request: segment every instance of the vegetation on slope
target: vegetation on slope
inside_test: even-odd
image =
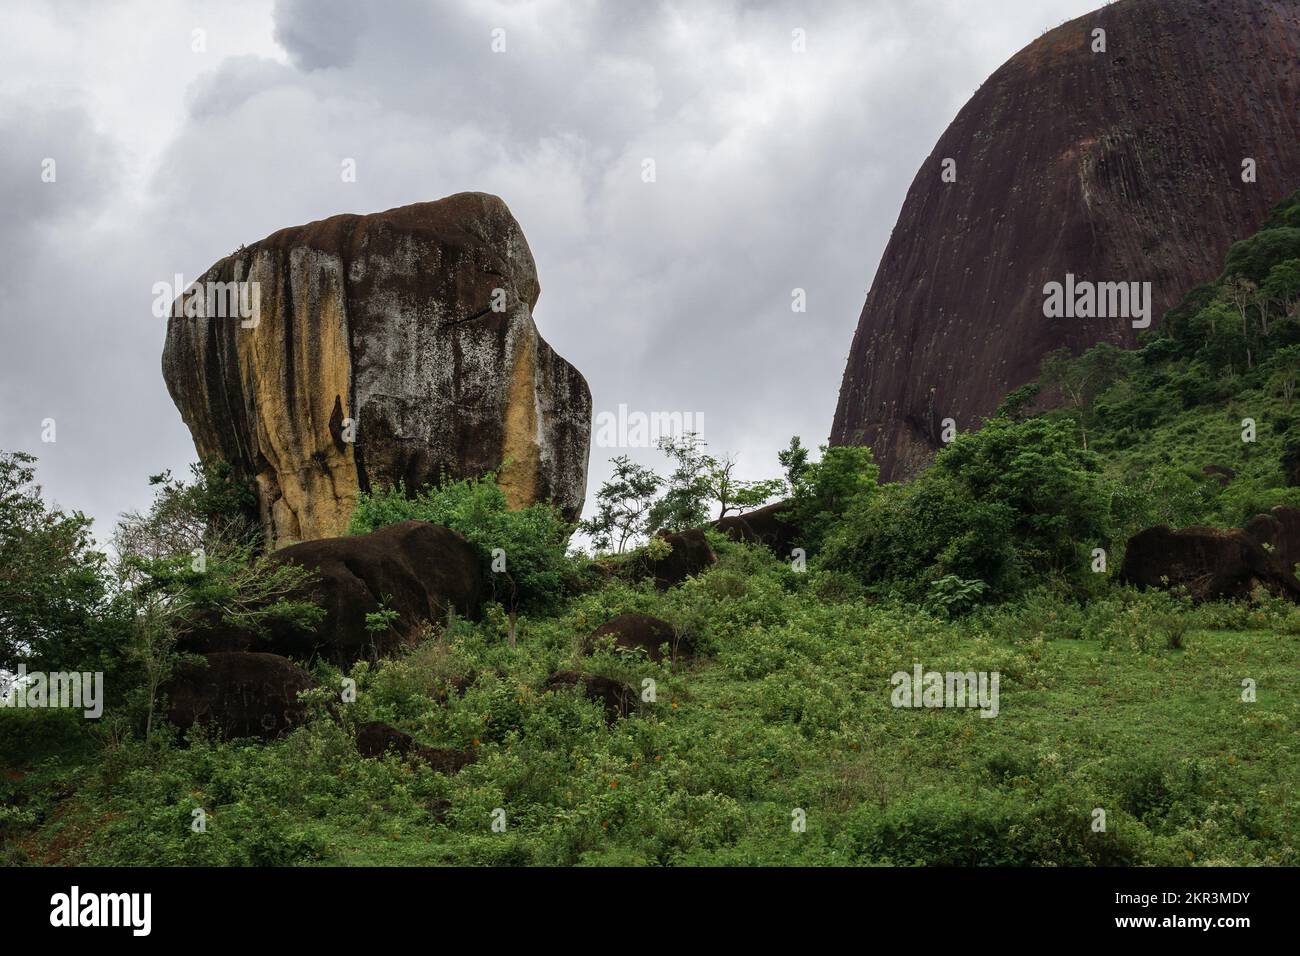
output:
[[[83,518],[45,505],[26,457],[6,456],[0,469],[0,662],[110,670],[112,694],[98,722],[67,711],[0,709],[0,852],[7,863],[255,864],[1300,864],[1300,763],[1294,750],[1300,705],[1300,608],[1269,598],[1191,606],[1179,595],[1122,588],[1113,579],[1126,536],[1154,522],[1236,524],[1276,503],[1297,503],[1300,413],[1292,408],[1300,373],[1300,193],[1279,207],[1261,234],[1233,247],[1220,279],[1192,291],[1137,351],[1049,357],[1039,388],[1060,390],[1063,408],[1032,415],[1035,386],[1016,391],[983,429],[959,436],[915,482],[881,485],[867,449],[828,449],[814,462],[796,439],[780,456],[790,508],[808,546],[807,565],[712,535],[719,564],[671,590],[594,571],[587,556],[562,553],[565,529],[548,509],[509,513],[491,480],[366,498],[358,510],[354,532],[415,516],[458,527],[485,555],[505,546],[517,572],[479,620],[438,621],[425,642],[398,658],[339,669],[316,663],[315,718],[277,742],[221,741],[150,726],[156,685],[196,599],[219,593],[221,607],[250,607],[269,585],[229,555],[240,498],[220,474],[200,469],[191,485],[163,479],[155,509],[126,519],[116,563],[92,552]],[[758,504],[776,484],[734,484],[725,464],[690,441],[669,448],[676,467],[668,479],[628,469],[603,492],[593,531],[611,552],[699,519],[702,502]],[[998,717],[970,708],[908,709],[891,705],[894,674],[927,669],[1000,675]],[[673,667],[630,652],[580,647],[595,626],[627,610],[654,614],[691,639],[696,652]],[[477,759],[452,777],[400,759],[359,757],[352,732],[368,720],[384,720],[429,745],[471,750]],[[608,724],[600,705],[571,690],[544,691],[547,676],[570,668],[643,689],[640,712]],[[220,559],[199,577],[184,572],[194,542]],[[346,676],[357,682],[355,703],[333,703]],[[1097,547],[1111,551],[1106,571],[1094,570]],[[1255,420],[1255,441],[1242,441],[1244,418]]]

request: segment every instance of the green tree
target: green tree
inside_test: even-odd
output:
[[[1099,395],[1126,375],[1133,355],[1108,343],[1100,343],[1075,358],[1066,346],[1050,352],[1041,360],[1042,383],[1058,389],[1077,421],[1083,447],[1088,448],[1088,431],[1091,421],[1094,401]]]
[[[960,482],[975,500],[996,502],[1010,507],[1016,516],[1014,530],[1022,556],[1042,568],[1068,572],[1082,567],[1080,552],[1107,537],[1107,505],[1100,477],[1101,459],[1075,443],[1068,422],[1032,419],[1020,424],[992,418],[979,431],[962,434],[936,457],[935,470]]]
[[[950,574],[964,582],[983,581],[988,589],[970,588],[986,599],[1000,599],[1017,593],[1032,581],[1054,574],[1077,579],[1088,571],[1089,550],[1109,540],[1108,507],[1097,455],[1081,449],[1073,434],[1073,421],[1035,418],[1020,422],[994,417],[978,431],[964,433],[937,455],[933,465],[912,482],[884,486],[877,494],[860,498],[828,535],[823,563],[855,574],[868,584],[881,584],[906,597],[923,601],[931,585]]]
[[[190,481],[174,478],[168,470],[150,477],[149,482],[155,489],[153,500],[146,511],[131,510],[123,514],[114,529],[112,545],[119,558],[157,559],[196,554],[237,543],[258,544],[263,535],[256,519],[257,499],[253,484],[236,479],[227,463],[213,462],[190,464]],[[135,565],[119,560],[118,574],[131,574]]]
[[[999,405],[995,413],[995,417],[1003,417],[1018,421],[1023,420],[1029,413],[1041,390],[1041,382],[1030,382],[1010,392],[1007,396]]]
[[[579,523],[579,528],[590,536],[596,550],[623,553],[628,544],[649,533],[648,524],[650,512],[663,481],[653,470],[632,462],[626,454],[610,459],[614,469],[612,477],[602,484],[596,496],[596,512],[594,516]]]
[[[708,520],[708,505],[712,498],[712,490],[709,483],[710,471],[717,467],[717,461],[704,451],[706,444],[696,432],[689,432],[679,437],[662,437],[656,445],[673,463],[673,469],[665,483],[663,494],[650,510],[649,523],[651,530],[678,531],[701,526]]]
[[[1283,316],[1290,316],[1300,305],[1300,258],[1292,258],[1273,265],[1261,286],[1261,291],[1268,301],[1278,303],[1281,307]]]
[[[13,670],[20,661],[33,669],[101,670],[122,637],[107,584],[105,555],[95,548],[91,520],[79,511],[68,512],[46,503],[35,479],[35,457],[21,452],[0,452],[0,668]]]
[[[802,445],[800,436],[795,435],[791,437],[788,447],[778,452],[778,461],[784,470],[788,493],[793,493],[808,465],[809,457],[809,450]]]
[[[730,456],[719,459],[710,459],[705,476],[705,484],[710,500],[718,505],[718,520],[733,512],[742,513],[762,505],[784,490],[786,483],[781,479],[742,480],[735,476],[736,460]]]
[[[820,448],[821,459],[815,462],[805,461],[791,482],[789,519],[803,531],[805,544],[813,551],[819,550],[830,532],[850,509],[871,498],[878,490],[879,470],[869,447],[863,446],[822,446]]]
[[[1300,380],[1300,346],[1289,346],[1275,352],[1271,360],[1274,370],[1270,383],[1275,393],[1281,396],[1289,409],[1292,403],[1297,384]]]

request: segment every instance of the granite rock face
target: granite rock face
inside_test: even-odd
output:
[[[1101,341],[1132,346],[1137,333],[1128,318],[1045,318],[1043,285],[1072,275],[1091,282],[1150,282],[1153,326],[1190,286],[1215,278],[1230,243],[1256,232],[1270,207],[1300,184],[1300,8],[1296,0],[1121,0],[1045,33],[997,70],[961,110],[916,175],[874,278],[852,343],[831,434],[832,444],[870,444],[886,480],[909,476],[936,450],[945,417],[968,429],[993,412],[1007,392],[1037,377],[1041,356],[1064,345],[1077,353]],[[1243,159],[1254,159],[1258,181],[1243,183]],[[1106,52],[1093,52],[1093,30],[1105,30]],[[955,160],[955,182],[943,181],[944,159]]]
[[[480,193],[465,193],[365,216],[341,215],[276,233],[217,262],[196,284],[243,282],[257,291],[255,317],[217,317],[211,308],[169,318],[162,363],[165,381],[202,457],[221,459],[258,485],[262,523],[275,546],[343,534],[359,492],[403,484],[412,491],[445,475],[455,479],[497,470],[511,508],[550,500],[572,519],[583,506],[590,435],[591,399],[585,378],[541,339],[531,316],[540,291],[533,257],[519,225],[500,198]]]

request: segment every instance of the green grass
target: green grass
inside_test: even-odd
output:
[[[1300,768],[1295,745],[1300,693],[1300,611],[1271,602],[1183,609],[1191,629],[1180,650],[1168,650],[1142,597],[1117,590],[1083,610],[1061,603],[1064,631],[1046,598],[951,623],[908,608],[829,600],[826,576],[794,574],[763,554],[732,545],[715,570],[665,595],[616,583],[572,601],[553,617],[524,622],[519,647],[509,649],[496,622],[458,624],[455,633],[402,659],[353,669],[362,693],[338,723],[324,716],[276,744],[193,742],[148,750],[131,738],[107,742],[66,719],[49,729],[63,744],[35,746],[12,712],[0,714],[0,791],[9,809],[0,826],[8,862],[162,864],[753,864],[1294,865],[1300,861]],[[658,614],[693,634],[703,651],[679,671],[607,652],[576,659],[573,639],[628,608]],[[977,710],[903,710],[890,707],[890,675],[918,661],[928,670],[999,671],[1000,716],[983,720]],[[352,747],[348,727],[374,717],[388,720],[428,744],[472,748],[478,761],[450,779],[392,759],[362,760]],[[638,716],[606,725],[597,705],[572,694],[542,694],[539,686],[552,669],[577,665],[630,681],[656,680],[658,700]],[[438,702],[451,677],[472,670],[478,679],[464,694]],[[192,808],[208,812],[207,833],[190,832]],[[1241,680],[1257,681],[1258,701],[1243,703]],[[1106,810],[1107,832],[1091,831],[1093,808]],[[506,810],[506,831],[491,831],[493,809]],[[794,809],[806,813],[806,833],[791,832]],[[60,721],[59,714],[21,714],[24,721]]]

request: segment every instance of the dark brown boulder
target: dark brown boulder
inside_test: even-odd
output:
[[[415,744],[413,737],[382,721],[371,721],[359,726],[355,739],[358,752],[364,757],[377,758],[390,751],[402,755],[408,753]]]
[[[1205,466],[1202,470],[1203,474],[1208,478],[1215,480],[1218,484],[1225,486],[1235,479],[1236,475],[1235,471],[1231,467],[1214,464]]]
[[[460,194],[368,215],[346,214],[279,231],[218,261],[196,283],[203,289],[234,283],[259,291],[255,318],[224,317],[214,308],[169,318],[162,362],[164,379],[201,457],[228,462],[237,477],[256,482],[260,520],[275,546],[343,534],[360,491],[403,484],[412,491],[447,476],[455,479],[497,472],[511,508],[551,501],[573,520],[584,502],[591,419],[591,397],[585,378],[542,339],[531,315],[541,292],[534,260],[522,230],[502,199],[481,192]]]
[[[421,745],[411,736],[381,721],[371,721],[358,728],[356,739],[357,751],[364,757],[377,758],[391,752],[403,757],[422,761],[438,772],[448,775],[454,774],[474,760],[472,753],[448,748],[437,748]]]
[[[651,660],[661,662],[664,658],[661,647],[666,644],[669,649],[669,659],[675,662],[679,655],[690,652],[689,642],[677,634],[676,629],[669,623],[650,615],[638,613],[625,613],[609,620],[595,630],[588,640],[588,647],[593,646],[602,637],[612,637],[614,646],[631,650],[642,649]]]
[[[1274,594],[1300,601],[1300,582],[1268,554],[1259,542],[1241,530],[1195,527],[1173,530],[1162,526],[1147,529],[1133,536],[1128,542],[1120,576],[1121,581],[1139,586],[1167,588],[1184,587],[1194,600],[1248,599],[1259,586]]]
[[[202,664],[188,662],[180,663],[162,690],[169,702],[168,720],[183,730],[197,723],[210,726],[224,738],[253,737],[268,739],[279,737],[306,719],[306,707],[298,701],[298,693],[318,686],[311,675],[285,657],[267,653],[228,652],[208,654]]]
[[[314,572],[314,578],[290,598],[314,601],[326,611],[323,621],[312,631],[273,624],[264,638],[217,622],[185,637],[182,648],[193,651],[258,649],[306,660],[317,655],[343,667],[358,660],[392,653],[415,636],[424,622],[444,622],[449,606],[466,617],[476,614],[485,594],[480,552],[458,532],[425,522],[403,521],[364,535],[324,539],[286,547],[275,554],[276,560],[294,563]],[[366,630],[366,615],[380,611],[380,604],[399,613],[391,628],[377,634]]]
[[[684,582],[690,577],[698,574],[715,564],[718,560],[702,530],[691,529],[681,532],[661,532],[657,538],[671,546],[670,554],[658,559],[650,559],[642,555],[637,557],[635,571],[637,577],[653,577],[657,588],[664,590]]]
[[[1245,526],[1246,533],[1261,544],[1267,546],[1270,555],[1283,569],[1293,572],[1300,559],[1300,509],[1286,506],[1276,506],[1267,514],[1255,515]]]
[[[545,683],[544,689],[549,692],[563,691],[570,688],[581,686],[586,697],[603,705],[606,721],[611,723],[618,718],[628,716],[638,709],[639,701],[635,691],[628,685],[612,679],[571,670],[561,670],[550,676]]]
[[[1256,232],[1273,206],[1300,182],[1300,81],[1300,18],[1295,0],[1119,0],[1044,33],[996,70],[958,113],[914,178],[864,304],[846,366],[831,434],[832,444],[869,444],[885,481],[911,475],[938,449],[945,417],[965,431],[993,412],[1009,391],[1037,378],[1042,355],[1062,346],[1078,352],[1100,342],[1130,347],[1137,337],[1130,318],[1046,318],[1043,285],[1073,276],[1088,282],[1151,282],[1152,325],[1194,285],[1215,279],[1231,243]],[[1255,160],[1259,181],[1243,182],[1243,159]],[[1093,29],[1106,30],[1106,52],[1093,52]],[[955,181],[943,180],[945,159],[955,161]]]
[[[459,533],[437,525],[416,521],[402,521],[368,534],[307,542],[280,550],[276,557],[315,571],[319,577],[309,596],[327,611],[323,622],[313,633],[281,632],[274,639],[289,653],[304,657],[316,653],[336,663],[347,664],[362,658],[391,653],[412,637],[423,623],[445,621],[449,607],[466,616],[476,614],[485,594],[479,551]],[[366,614],[378,611],[381,603],[399,614],[392,628],[378,636],[366,630]]]
[[[781,501],[738,515],[728,515],[714,522],[713,527],[727,535],[733,541],[766,545],[780,558],[787,560],[791,557],[791,550],[799,545],[801,534],[798,528],[787,520],[791,512],[791,502]]]
[[[1276,542],[1280,532],[1280,525],[1277,519],[1271,514],[1257,514],[1246,522],[1243,529],[1250,537],[1271,551],[1276,548]]]

